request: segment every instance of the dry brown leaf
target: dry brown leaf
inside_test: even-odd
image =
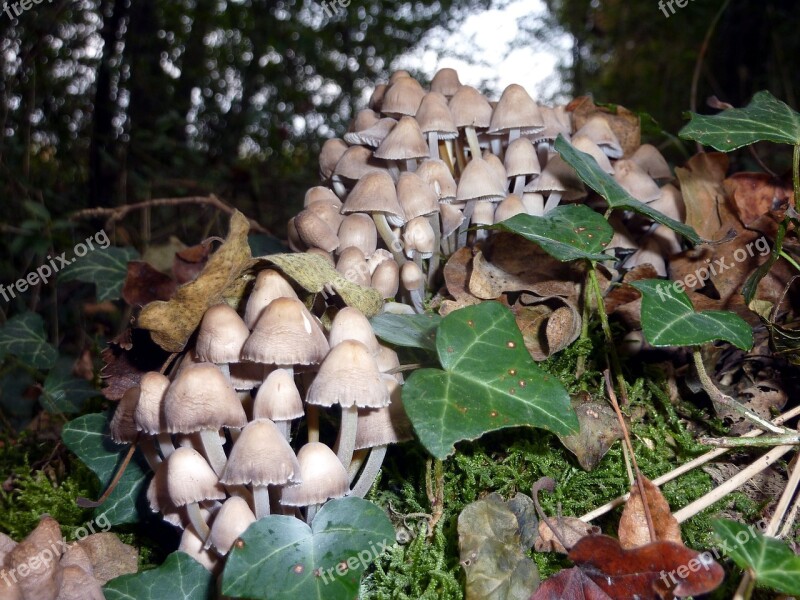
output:
[[[183,350],[188,340],[201,321],[203,315],[209,307],[230,299],[236,304],[241,297],[246,283],[242,277],[245,270],[251,266],[252,260],[247,238],[249,227],[248,219],[237,210],[231,218],[228,236],[220,248],[212,254],[201,274],[193,281],[180,287],[170,302],[156,301],[145,306],[138,319],[138,326],[150,331],[154,341],[164,349],[170,352],[179,352]]]
[[[737,219],[725,200],[723,184],[729,165],[729,157],[723,153],[714,152],[697,154],[690,159],[683,168],[676,168],[675,172],[680,182],[686,210],[686,224],[691,225],[703,239],[721,239],[727,231],[719,232],[724,227],[731,228]]]
[[[666,500],[659,489],[646,477],[642,476],[641,481],[643,485],[654,529],[657,540],[651,539],[639,485],[635,482],[631,488],[631,495],[625,506],[620,520],[618,533],[620,544],[624,550],[647,545],[656,541],[667,541],[682,544],[680,526],[672,513]]]
[[[137,307],[143,306],[157,300],[166,301],[170,299],[177,289],[177,284],[167,275],[159,271],[145,261],[130,261],[127,265],[127,273],[122,292],[122,297],[130,306]]]
[[[569,436],[559,437],[563,445],[576,456],[581,467],[587,471],[593,470],[614,443],[623,438],[623,433],[616,415],[608,403],[596,403],[591,401],[591,396],[584,392],[573,398],[572,405],[576,412],[579,423],[579,433]]]
[[[481,250],[476,250],[472,263],[472,271],[469,281],[469,292],[476,297],[483,300],[493,300],[507,292],[514,292],[526,290],[530,287],[530,283],[520,278],[510,274],[486,260]]]
[[[560,517],[553,519],[548,519],[558,530],[559,535],[571,548],[577,541],[585,536],[599,534],[601,530],[598,527],[574,517]],[[539,532],[539,536],[534,543],[534,549],[538,552],[555,552],[567,554],[568,550],[561,543],[548,524],[545,520],[540,520],[538,528]]]
[[[785,208],[792,197],[792,183],[780,181],[765,173],[749,173],[745,172],[734,174],[723,182],[726,194],[731,200],[740,220],[747,227],[759,218],[781,208]]]
[[[171,268],[173,276],[179,285],[195,280],[203,270],[208,260],[213,245],[209,239],[200,244],[175,252]]]

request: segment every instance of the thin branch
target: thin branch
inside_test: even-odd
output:
[[[193,196],[177,198],[165,198],[153,199],[132,204],[128,204],[117,207],[107,208],[99,207],[84,209],[72,214],[70,220],[85,219],[99,217],[107,217],[106,227],[110,228],[115,223],[125,218],[128,213],[153,207],[168,206],[177,206],[190,204],[195,205],[208,205],[228,214],[234,214],[236,209],[228,205],[213,194],[207,196]],[[248,219],[251,229],[260,233],[270,234],[271,232],[253,219]]]

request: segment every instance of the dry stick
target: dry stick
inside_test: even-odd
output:
[[[166,198],[154,199],[112,208],[95,207],[78,211],[72,214],[70,218],[72,220],[99,217],[107,217],[106,226],[110,228],[114,223],[121,220],[130,212],[160,206],[178,206],[188,204],[213,206],[219,210],[228,214],[234,214],[237,210],[221,200],[213,193],[208,196],[192,196],[180,198]],[[271,232],[253,219],[248,219],[251,230],[270,235]]]
[[[752,464],[707,494],[673,514],[678,522],[682,523],[713,504],[771,465],[784,455],[793,450],[795,446],[788,445],[777,447],[760,457]]]
[[[101,506],[114,490],[122,477],[135,452],[137,446],[137,442],[133,442],[130,447],[121,465],[112,481],[109,484],[106,490],[97,501],[95,501],[81,497],[76,498],[76,504],[83,508],[95,508]]]
[[[636,475],[636,483],[639,489],[644,513],[648,527],[650,538],[652,542],[658,541],[653,523],[647,496],[642,479],[642,475],[637,462],[630,438],[629,433],[619,406],[608,369],[604,370],[604,377],[607,391],[618,420],[623,432],[625,442],[630,454],[631,459]]]
[[[783,538],[788,536],[800,510],[800,493],[795,500],[791,510],[788,515],[785,521],[784,520],[784,525],[778,537]]]
[[[767,536],[774,536],[777,532],[800,482],[800,460],[797,460],[771,520],[763,534]],[[752,570],[748,569],[745,573],[733,598],[748,598],[750,594],[748,592],[752,587],[755,581]]]
[[[729,448],[719,448],[700,456],[652,481],[653,485],[660,486],[718,457],[723,455],[728,452]],[[626,502],[631,494],[625,494],[580,517],[582,521],[589,522],[607,513]],[[773,424],[781,424],[799,415],[800,415],[800,405],[773,420]],[[763,430],[754,430],[744,434],[742,437],[756,437],[763,434]]]
[[[716,402],[732,410],[738,412],[761,428],[777,434],[784,434],[789,433],[786,429],[776,426],[752,412],[748,410],[742,405],[729,396],[720,391],[713,382],[705,369],[699,347],[694,347],[692,353],[696,369],[702,386],[713,402]]]

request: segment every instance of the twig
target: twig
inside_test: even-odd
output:
[[[218,198],[213,193],[208,196],[193,196],[178,198],[167,198],[153,199],[132,204],[128,204],[117,207],[109,208],[98,207],[85,209],[73,213],[70,218],[72,220],[85,219],[99,217],[108,217],[105,226],[109,228],[115,223],[123,219],[129,212],[160,206],[177,206],[189,204],[198,205],[206,205],[214,207],[221,211],[232,215],[237,210]],[[254,220],[248,218],[252,230],[261,233],[270,234],[271,232]]]
[[[76,503],[79,507],[86,508],[95,508],[100,506],[111,494],[114,490],[124,474],[135,452],[137,445],[136,441],[131,444],[127,453],[115,476],[109,484],[106,490],[97,501],[81,497],[76,498]]]
[[[794,434],[762,436],[757,438],[746,437],[736,437],[732,438],[728,437],[718,438],[703,437],[699,438],[699,443],[710,446],[731,448],[752,447],[767,447],[783,445],[793,445],[800,444],[800,434],[794,433]]]
[[[699,348],[695,347],[693,350],[693,356],[696,369],[702,386],[713,402],[721,404],[741,414],[761,428],[772,432],[781,435],[788,433],[784,428],[778,427],[745,408],[731,397],[721,392],[715,385],[706,371]]]
[[[699,466],[703,465],[728,452],[729,448],[719,448],[706,453],[651,481],[655,486],[660,486],[679,477],[684,474],[693,470]],[[612,500],[592,511],[580,517],[582,521],[589,522],[607,513],[626,502],[631,494],[625,494]],[[774,424],[779,425],[799,415],[800,415],[800,405],[784,414],[777,417],[772,421]],[[744,434],[742,437],[756,437],[763,434],[763,430],[753,430]]]

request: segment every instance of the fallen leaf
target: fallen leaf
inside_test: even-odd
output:
[[[466,247],[462,247],[450,256],[445,265],[443,271],[444,278],[448,293],[457,301],[466,298],[473,300],[476,304],[479,300],[473,296],[468,290],[472,269],[472,259],[473,257],[471,248]]]
[[[342,299],[349,306],[356,308],[369,319],[379,313],[383,305],[383,299],[380,293],[375,288],[361,286],[346,279],[332,267],[330,263],[320,256],[312,253],[295,253],[293,254],[279,254],[264,256],[257,259],[269,262],[279,267],[284,274],[309,292],[320,293],[332,288]]]
[[[576,306],[572,305],[569,301],[561,297],[541,298],[528,295],[526,299],[536,303],[531,305],[523,305],[521,300],[511,308],[519,328],[522,333],[526,348],[534,360],[541,361],[567,347],[579,337],[581,328],[581,316]]]
[[[600,403],[592,402],[590,397],[586,399],[573,398],[573,406],[577,413],[581,431],[575,435],[560,437],[562,444],[576,456],[581,467],[587,471],[593,470],[605,455],[614,442],[623,438],[623,433],[613,409],[606,403]]]
[[[485,498],[467,505],[458,517],[460,561],[466,575],[466,600],[528,600],[539,583],[538,571],[534,562],[526,556],[521,542],[520,523],[517,516],[498,494],[491,494]],[[536,518],[526,511],[527,518]]]
[[[616,539],[603,535],[592,535],[580,539],[571,549],[568,556],[591,579],[612,598],[629,600],[636,597],[642,600],[662,598],[668,600],[674,597],[685,597],[707,593],[717,588],[724,578],[724,569],[707,553],[702,554],[673,542],[660,541],[629,550],[624,550]]]
[[[130,261],[127,266],[127,274],[122,290],[122,297],[128,305],[135,307],[143,306],[157,300],[165,301],[170,299],[177,289],[177,284],[167,275],[157,270],[147,262],[139,261]]]
[[[179,352],[184,349],[188,340],[199,324],[206,309],[229,298],[236,302],[242,297],[245,285],[242,274],[252,263],[247,237],[249,226],[248,219],[237,210],[231,218],[229,232],[225,242],[211,257],[200,275],[195,280],[180,287],[169,302],[157,301],[146,305],[138,318],[138,326],[150,331],[154,341],[169,352]]]
[[[564,569],[541,584],[530,600],[614,600],[598,586],[577,566],[570,569]]]
[[[652,521],[656,540],[651,539],[639,485],[635,481],[631,488],[630,496],[621,515],[618,532],[620,545],[624,549],[630,549],[646,545],[654,541],[666,541],[682,544],[680,526],[672,514],[668,504],[658,487],[642,475],[640,480],[644,488],[647,503]]]
[[[566,554],[570,551],[565,548],[559,538],[563,539],[570,548],[579,540],[588,535],[595,535],[600,533],[600,528],[574,517],[563,517],[551,518],[547,521],[541,520],[538,526],[538,532],[539,536],[534,543],[534,549],[538,552],[554,552]],[[557,536],[549,524],[554,525],[558,531]]]
[[[723,184],[729,165],[729,158],[725,153],[714,152],[696,154],[684,166],[674,169],[679,180],[686,210],[686,224],[694,228],[703,239],[718,239],[722,237],[719,233],[724,224],[729,227],[735,216],[726,202]]]
[[[723,185],[726,194],[731,200],[740,221],[746,226],[754,222],[760,217],[786,207],[792,197],[792,183],[776,179],[765,173],[753,173],[743,172],[737,173],[724,180]],[[775,216],[780,220],[783,216],[779,214]]]
[[[179,285],[195,280],[203,270],[208,261],[211,250],[211,244],[209,240],[204,242],[181,250],[174,253],[172,265],[171,267],[173,276]]]
[[[531,283],[508,273],[488,262],[480,250],[476,250],[472,262],[472,272],[469,278],[469,292],[476,297],[483,300],[490,300],[499,298],[503,293],[527,290]]]
[[[167,242],[149,245],[146,249],[142,256],[142,260],[148,263],[156,269],[164,273],[169,273],[174,263],[176,253],[180,252],[186,249],[186,245],[178,238],[172,234]]]
[[[104,384],[102,392],[107,399],[114,401],[120,400],[125,392],[131,387],[137,385],[144,373],[154,370],[159,370],[169,354],[154,342],[146,330],[128,328],[113,340],[102,350],[101,355],[104,365],[101,370],[100,376]]]

